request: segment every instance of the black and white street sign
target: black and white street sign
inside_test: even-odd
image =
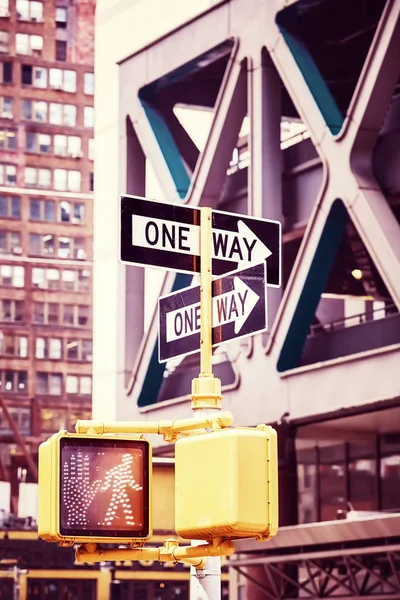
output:
[[[214,280],[212,286],[212,340],[213,346],[242,337],[254,334],[267,329],[266,277],[267,270],[265,262],[246,269],[233,272]],[[200,285],[183,289],[166,296],[159,298],[159,361],[164,362],[173,358],[198,352],[200,347]]]
[[[193,273],[200,273],[200,209],[184,205],[162,203],[131,196],[121,196],[120,248],[120,258],[123,263],[158,267],[182,272]],[[221,275],[236,269],[243,269],[266,260],[268,261],[268,286],[280,287],[281,255],[281,228],[279,222],[212,210],[212,269],[213,275]]]

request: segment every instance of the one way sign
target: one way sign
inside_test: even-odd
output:
[[[200,272],[200,210],[189,206],[156,202],[133,196],[121,196],[120,248],[120,258],[123,263],[153,266],[182,272],[195,273]],[[268,259],[268,286],[280,287],[281,255],[281,229],[280,222],[255,218],[237,214],[212,210],[212,275],[221,275],[236,269],[243,269]]]
[[[213,346],[235,339],[256,333],[267,329],[267,310],[265,281],[266,277],[266,261],[260,264],[241,271],[235,271],[213,281],[212,288],[212,340]],[[183,289],[159,299],[159,361],[163,362],[179,356],[192,354],[199,351],[200,343],[200,286]]]

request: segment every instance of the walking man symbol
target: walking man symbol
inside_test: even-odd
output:
[[[131,526],[135,525],[135,519],[128,493],[128,489],[139,492],[144,488],[136,483],[132,470],[133,462],[133,456],[130,454],[124,454],[121,463],[112,468],[105,474],[104,483],[100,489],[104,492],[111,488],[112,490],[112,495],[104,520],[104,525],[109,526],[116,520],[124,520],[127,526]]]

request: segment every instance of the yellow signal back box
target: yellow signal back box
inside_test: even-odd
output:
[[[262,425],[255,428],[242,428],[226,429],[180,439],[176,442],[175,455],[175,520],[176,532],[184,538],[209,540],[214,537],[232,539],[256,537],[265,539],[274,536],[278,529],[278,472],[277,435],[275,430],[268,426]]]

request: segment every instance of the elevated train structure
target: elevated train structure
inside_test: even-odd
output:
[[[400,361],[400,152],[400,0],[253,0],[199,1],[196,6],[162,5],[119,7],[111,21],[112,0],[104,0],[97,15],[97,81],[98,85],[95,228],[95,287],[94,412],[96,418],[162,419],[188,417],[190,381],[199,374],[196,354],[165,366],[157,362],[157,316],[144,320],[150,309],[151,275],[118,262],[117,197],[123,193],[152,197],[151,174],[158,180],[157,200],[217,208],[282,221],[282,289],[268,288],[269,331],[244,342],[220,347],[214,354],[214,373],[223,381],[224,407],[234,412],[237,425],[273,424],[278,429],[280,444],[280,533],[270,544],[240,542],[230,563],[230,597],[243,599],[307,597],[364,598],[382,599],[399,596],[400,506],[400,390],[397,372]],[[182,116],[182,111],[212,115],[203,147],[194,138],[203,121],[194,116],[192,130]],[[170,272],[162,276],[161,294],[191,284],[187,276]],[[133,39],[128,24],[147,23]],[[174,455],[172,446],[155,447],[158,455]]]

